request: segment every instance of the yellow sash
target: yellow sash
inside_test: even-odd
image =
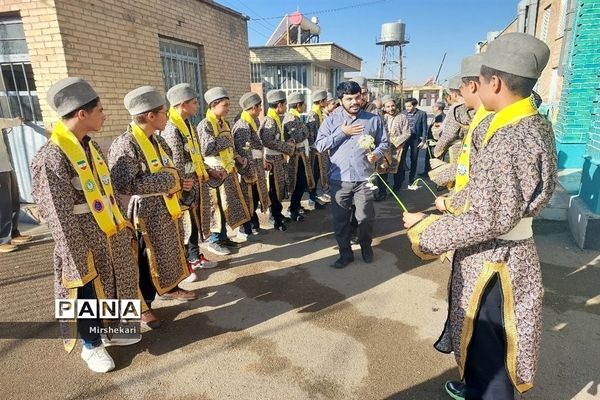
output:
[[[114,197],[114,193],[110,179],[110,175],[108,167],[98,151],[90,141],[90,149],[93,165],[98,177],[96,177],[88,164],[87,156],[81,144],[72,132],[64,125],[62,121],[59,121],[53,130],[50,140],[56,144],[63,152],[67,157],[73,166],[79,177],[87,203],[95,220],[102,231],[109,237],[115,234],[126,226],[126,222],[122,215]],[[100,192],[98,179],[104,190],[105,198]]]
[[[531,96],[514,103],[496,113],[488,129],[483,142],[484,147],[498,130],[504,127],[515,123],[526,117],[534,115],[538,113],[538,111],[533,102],[533,97]]]
[[[160,171],[163,166],[173,167],[173,164],[170,158],[163,149],[161,145],[157,142],[160,157],[157,155],[155,147],[142,129],[136,123],[131,123],[131,127],[133,136],[136,141],[141,148],[151,173],[156,173]],[[173,194],[168,195],[164,194],[163,197],[167,208],[172,218],[177,219],[181,217],[182,213],[177,196]]]
[[[312,107],[312,111],[318,116],[320,124],[323,122],[323,114],[321,108],[318,104],[313,104]]]
[[[248,112],[249,111],[243,111],[241,115],[241,119],[249,124],[249,125],[254,133],[258,133],[258,129],[256,123],[254,119]]]
[[[271,108],[270,107],[267,113],[267,116],[273,119],[275,122],[277,126],[280,136],[280,141],[284,141],[283,133],[283,129],[281,120],[278,114],[275,109]]]
[[[472,134],[475,129],[485,117],[493,112],[488,111],[482,106],[480,106],[473,119],[463,140],[462,150],[459,156],[455,179],[455,191],[457,192],[463,189],[469,181],[470,159],[470,152],[472,140]]]
[[[184,120],[174,107],[171,107],[169,111],[169,119],[186,138],[195,172],[198,178],[202,182],[209,180],[209,176],[207,172],[202,158],[197,140],[195,137],[195,132],[192,126],[188,127]]]
[[[229,147],[219,152],[219,157],[222,165],[226,172],[230,174],[236,172],[235,166],[234,155],[232,147]],[[212,110],[209,109],[206,114],[207,119],[211,123],[215,137],[219,137],[221,133],[218,128],[217,117]],[[219,117],[224,126],[226,126],[228,130],[230,129],[228,124],[223,117]]]

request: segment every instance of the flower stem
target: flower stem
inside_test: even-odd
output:
[[[375,175],[383,182],[385,186],[390,192],[400,206],[403,210],[404,212],[408,212],[407,208],[405,206],[402,202],[394,192],[389,186],[385,180],[381,177],[379,173],[375,172],[374,175]]]

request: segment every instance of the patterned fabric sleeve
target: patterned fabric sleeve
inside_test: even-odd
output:
[[[306,126],[308,130],[309,134],[308,139],[309,139],[309,143],[311,147],[314,146],[314,143],[316,139],[319,127],[320,121],[317,114],[312,111],[308,113]]]
[[[179,185],[172,173],[168,172],[164,172],[150,173],[141,153],[141,150],[138,150],[133,142],[133,138],[129,132],[115,139],[109,150],[108,163],[110,167],[111,177],[114,188],[118,193],[126,195],[138,195],[160,193],[168,193]],[[170,148],[165,144],[165,151],[170,154]]]
[[[270,149],[284,153],[289,154],[293,151],[293,146],[285,142],[281,141],[276,123],[270,118],[265,118],[259,130],[260,132],[260,138],[264,146]]]
[[[305,124],[301,121],[292,115],[287,113],[284,118],[282,122],[284,130],[284,136],[286,140],[293,139],[296,143],[300,143],[308,138],[309,133],[307,128]]]
[[[481,150],[472,166],[472,176],[469,182],[469,200],[471,204],[468,211],[457,216],[447,215],[443,216],[420,235],[420,248],[424,253],[441,254],[447,251],[477,244],[493,239],[508,232],[519,222],[522,217],[535,216],[550,199],[556,184],[556,157],[552,130],[546,122],[540,122],[538,115],[521,121],[517,127],[505,128],[499,130],[485,148]]]
[[[410,131],[408,120],[404,114],[398,114],[394,119],[392,126],[391,132],[389,134],[390,142],[397,148],[403,145],[411,136]]]
[[[451,109],[445,119],[443,125],[442,132],[436,145],[433,151],[434,157],[440,157],[455,141],[459,139],[460,135],[461,125],[454,117],[454,113],[452,109]]]
[[[172,160],[181,177],[185,175],[185,164],[191,160],[185,148],[185,144],[183,140],[183,136],[174,124],[168,121],[165,130],[161,132],[161,136],[169,147],[172,153]]]
[[[202,155],[203,157],[212,156],[218,156],[220,152],[230,147],[233,145],[227,135],[223,135],[215,136],[212,126],[208,120],[204,119],[198,124],[197,129]]]
[[[59,149],[49,142],[36,156],[31,164],[32,180],[32,195],[41,215],[47,222],[55,242],[61,246],[60,258],[63,269],[74,272],[86,270],[87,260],[87,248],[81,244],[86,243],[86,234],[82,232],[73,210],[76,198],[75,191],[71,183],[72,175],[69,170],[68,162]]]
[[[240,118],[233,126],[232,131],[234,142],[235,152],[242,157],[246,158],[251,165],[251,167],[254,163],[251,150],[254,146],[253,144],[251,135],[253,135],[251,129],[247,123]],[[254,168],[247,168],[244,175],[252,176]],[[246,143],[250,144],[247,147]]]

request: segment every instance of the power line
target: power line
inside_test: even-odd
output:
[[[256,19],[253,21],[260,23],[260,25],[265,27],[269,29],[270,31],[274,31],[277,27],[271,23],[265,22]],[[246,9],[252,13],[253,13],[257,16],[261,14],[259,13],[246,4],[240,0],[236,0],[239,4],[246,8]]]
[[[310,15],[315,15],[335,12],[353,8],[356,8],[376,4],[386,2],[390,0],[374,0],[366,2],[350,5],[342,7],[327,9],[318,10],[314,11],[303,12],[303,14]],[[255,21],[262,21],[280,19],[286,16],[284,15],[278,16],[253,19]]]

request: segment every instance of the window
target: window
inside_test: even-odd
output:
[[[314,67],[314,71],[312,87],[320,89],[327,89],[329,85],[328,86],[329,80],[329,70],[315,65]]]
[[[0,18],[0,70],[1,74],[0,87],[0,117],[7,118],[13,118],[18,116],[31,121],[41,121],[41,112],[31,65],[27,47],[22,23],[20,19],[13,17]]]
[[[568,0],[561,0],[560,7],[559,23],[557,28],[556,37],[560,38],[564,36],[564,32],[566,25]]]
[[[542,26],[540,37],[540,40],[546,42],[548,37],[548,33],[550,20],[551,12],[551,6],[549,6],[544,9],[543,17]]]
[[[199,111],[197,115],[192,118],[192,122],[196,124],[203,119],[204,113],[204,103],[201,95],[203,91],[201,79],[201,64],[199,56],[199,47],[186,43],[168,39],[160,38],[160,53],[164,86],[166,91],[173,86],[180,83],[187,83],[191,84],[199,95]]]

